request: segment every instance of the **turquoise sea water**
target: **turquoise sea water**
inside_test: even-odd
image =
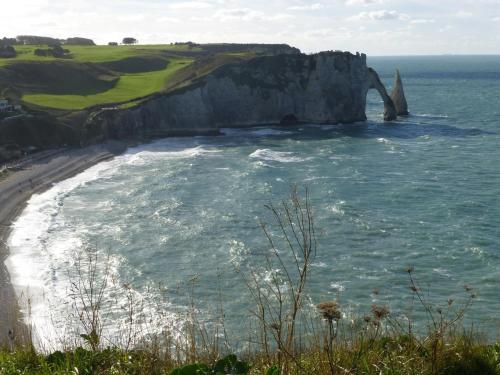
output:
[[[387,304],[395,314],[404,314],[412,300],[405,269],[412,265],[430,299],[443,306],[449,298],[464,298],[463,284],[470,284],[478,293],[468,316],[480,327],[498,338],[500,319],[500,56],[399,57],[369,58],[369,62],[390,88],[395,67],[400,67],[412,116],[387,124],[381,118],[383,104],[375,92],[368,94],[367,123],[333,126],[307,125],[284,129],[263,127],[258,129],[226,130],[226,136],[166,139],[132,149],[115,160],[101,164],[33,198],[15,226],[10,241],[12,255],[8,262],[15,285],[44,298],[34,298],[32,319],[42,333],[43,327],[68,325],[64,312],[72,306],[67,292],[74,273],[75,252],[87,247],[98,248],[101,253],[109,252],[115,289],[111,288],[108,297],[113,299],[114,329],[119,329],[125,302],[119,287],[128,282],[150,314],[163,314],[173,320],[189,303],[189,280],[196,278],[195,298],[205,318],[218,308],[220,287],[229,330],[238,333],[252,308],[244,284],[234,268],[259,264],[268,247],[257,220],[266,217],[265,203],[277,203],[288,195],[291,183],[308,187],[318,229],[319,248],[310,277],[309,296],[313,302],[339,298],[346,314],[368,312],[372,303]]]

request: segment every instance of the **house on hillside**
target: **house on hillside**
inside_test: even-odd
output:
[[[10,104],[9,100],[4,98],[0,98],[0,112],[22,112],[22,108],[20,105],[16,105]]]
[[[9,101],[5,99],[0,98],[0,112],[4,112],[9,110],[13,107],[9,104]]]

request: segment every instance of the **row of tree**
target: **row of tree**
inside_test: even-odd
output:
[[[87,45],[85,46],[95,45],[94,41],[90,39],[86,38],[78,37],[73,37],[65,39],[60,39],[49,37],[30,35],[20,35],[13,38],[9,38],[5,37],[0,40],[0,45],[4,46],[21,45],[45,45],[54,46],[63,44],[66,45]]]
[[[46,45],[50,46],[67,45],[74,45],[91,46],[95,45],[94,41],[91,39],[79,37],[73,37],[65,39],[60,39],[49,37],[30,35],[19,35],[14,38],[10,38],[4,37],[0,40],[0,46],[29,45]],[[126,37],[122,39],[122,44],[127,45],[133,45],[138,43],[138,39],[131,37]],[[117,42],[109,42],[108,45],[113,46],[119,45]]]
[[[122,39],[122,44],[127,45],[133,45],[138,43],[138,41],[136,38],[130,37],[126,37]],[[118,46],[118,43],[116,42],[109,42],[108,45],[111,46]]]

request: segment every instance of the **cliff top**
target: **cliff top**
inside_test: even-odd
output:
[[[26,106],[46,110],[56,109],[63,110],[79,110],[90,107],[109,104],[126,103],[167,89],[193,77],[203,75],[217,67],[232,62],[236,62],[263,55],[292,54],[301,53],[298,49],[282,44],[197,44],[189,42],[163,45],[105,46],[80,46],[64,45],[65,53],[56,57],[48,46],[23,45],[15,46],[17,54],[14,58],[0,58],[0,94],[22,100]]]

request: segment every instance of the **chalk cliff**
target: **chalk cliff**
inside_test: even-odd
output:
[[[400,74],[398,69],[396,72],[393,89],[391,95],[391,99],[392,99],[398,115],[402,116],[409,115],[407,101],[404,92],[403,85]]]
[[[150,136],[186,135],[216,133],[220,127],[240,127],[267,124],[317,123],[324,124],[349,123],[366,120],[365,109],[367,91],[373,88],[379,92],[384,102],[384,117],[388,122],[397,118],[397,111],[391,98],[374,70],[367,67],[365,55],[345,52],[324,52],[315,55],[295,54],[260,57],[244,62],[222,66],[209,74],[194,80],[190,85],[170,92],[153,96],[134,107],[126,109],[105,109],[91,115],[86,124],[86,132],[88,140],[98,140],[102,138],[124,138],[145,135]]]

